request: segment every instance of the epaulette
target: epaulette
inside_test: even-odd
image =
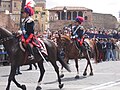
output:
[[[30,22],[35,21],[30,17],[27,22],[28,23],[32,23]]]
[[[23,22],[32,23],[30,22],[35,21],[30,17],[27,18],[23,20]]]

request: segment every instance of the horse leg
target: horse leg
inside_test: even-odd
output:
[[[60,78],[63,78],[64,77],[63,70],[63,65],[61,68],[61,73]]]
[[[8,80],[8,84],[6,90],[9,90],[10,88],[11,81],[13,81],[17,86],[18,87],[22,89],[22,90],[26,90],[26,86],[25,85],[21,85],[15,80],[16,68],[18,67],[14,66],[11,66],[11,69],[10,74]]]
[[[87,49],[86,51],[83,51],[83,53],[87,61],[87,64],[84,71],[83,76],[86,76],[87,74],[87,70],[89,63],[88,65],[89,57],[87,53]]]
[[[76,74],[75,79],[79,79],[79,74],[78,63],[78,59],[75,59],[75,64],[77,71],[77,76]]]
[[[90,55],[88,51],[87,50],[88,59],[88,63],[90,67],[90,69],[91,71],[89,75],[92,76],[93,75],[93,71],[92,66],[90,60]]]
[[[86,50],[86,54],[87,64],[86,71],[89,64],[90,68],[90,72],[91,70],[90,74],[92,76],[93,75],[93,71],[92,66],[90,60],[90,58],[88,50]]]
[[[41,82],[44,75],[45,71],[43,64],[43,63],[42,59],[39,63],[38,61],[38,66],[40,70],[40,76],[38,82],[38,84],[36,90],[41,90],[42,89],[40,85],[41,85]]]
[[[60,77],[63,78],[64,77],[63,70],[63,65],[61,68],[61,73]],[[66,56],[64,60],[66,64],[67,63],[68,63],[69,60]]]
[[[33,64],[36,70],[37,70],[37,66],[35,62],[34,64]]]
[[[56,63],[57,62],[51,62],[56,72],[58,77],[59,86],[60,90],[62,88],[64,84],[61,84],[61,79],[59,73],[59,68]]]
[[[87,64],[84,71],[83,76],[86,76],[87,74],[88,62],[88,58],[87,60]]]

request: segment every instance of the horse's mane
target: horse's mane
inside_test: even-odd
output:
[[[4,31],[7,35],[12,35],[12,33],[8,30],[2,27],[0,27],[0,31]]]
[[[65,35],[62,35],[61,38],[64,38],[70,41],[71,40],[69,36]]]

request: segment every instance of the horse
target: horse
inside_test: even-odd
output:
[[[25,53],[20,47],[19,42],[20,42],[18,38],[9,31],[6,29],[1,27],[0,30],[0,43],[2,43],[6,49],[8,53],[10,60],[11,66],[11,70],[9,75],[8,82],[6,89],[6,90],[10,90],[10,85],[12,80],[16,85],[17,87],[23,89],[21,90],[26,90],[26,86],[24,85],[22,85],[16,81],[15,77],[16,69],[19,66],[31,64],[37,63],[40,70],[40,76],[38,82],[38,87],[37,85],[36,90],[40,90],[43,88],[39,85],[41,85],[41,82],[44,75],[45,71],[43,63],[44,61],[42,57],[43,56],[40,56],[37,49],[35,48],[37,47],[33,47],[34,54],[35,58],[34,60],[29,60],[25,57],[27,57]],[[56,62],[58,60],[64,68],[65,67],[69,72],[71,71],[68,65],[66,64],[59,58],[57,48],[53,41],[47,39],[43,39],[43,41],[45,44],[48,54],[47,59],[52,65],[57,74],[59,85],[60,90],[64,85],[61,81],[61,79],[59,73],[59,68]]]
[[[75,60],[75,64],[77,71],[77,75],[75,77],[77,80],[79,78],[79,74],[78,63],[78,59],[81,57],[80,50],[78,50],[78,49],[73,41],[71,41],[70,37],[65,35],[61,35],[59,34],[57,38],[56,36],[58,48],[59,51],[64,50],[64,61],[66,62],[70,59],[74,59]],[[89,64],[90,67],[90,75],[93,75],[93,71],[92,66],[90,60],[90,55],[92,58],[93,55],[91,53],[91,51],[90,53],[87,49],[82,52],[84,57],[86,58],[87,62],[87,64],[83,74],[85,77],[87,74],[87,68]],[[89,45],[90,47],[92,52],[94,51],[94,44],[95,46],[94,40],[85,39],[87,40],[85,40]],[[62,71],[61,74],[62,72],[61,77],[64,77],[64,75]]]

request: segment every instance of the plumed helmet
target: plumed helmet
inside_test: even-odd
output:
[[[77,16],[75,20],[77,22],[82,23],[84,20],[84,18],[80,16]]]
[[[24,8],[24,12],[29,14],[29,16],[32,16],[34,13],[34,11],[32,7],[30,6],[31,2],[28,2]]]

